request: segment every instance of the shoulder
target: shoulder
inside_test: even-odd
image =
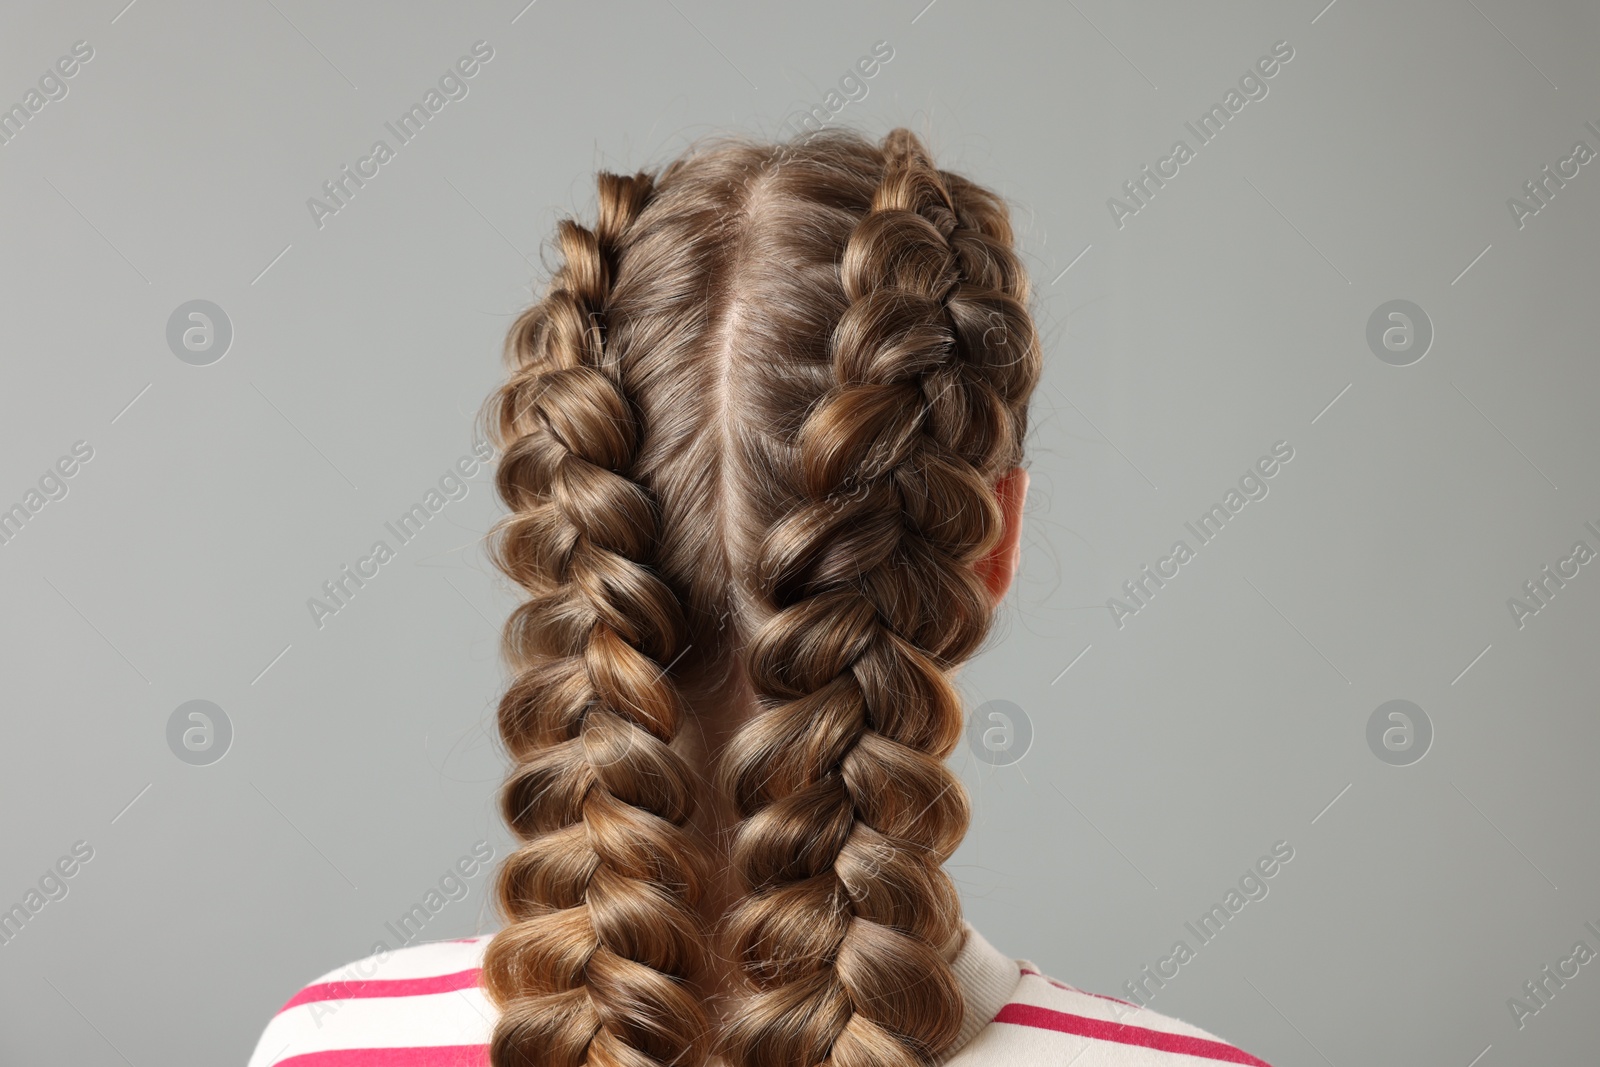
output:
[[[947,1067],[983,1067],[988,1064],[1071,1064],[1075,1067],[1202,1067],[1223,1064],[1270,1067],[1266,1062],[1197,1027],[1128,1002],[1082,990],[1045,975],[1029,961],[1018,960],[1022,975],[1007,1002]]]
[[[267,1023],[247,1067],[343,1067],[369,1063],[410,1067],[480,1067],[487,1064],[487,1046],[496,1012],[477,982],[488,935],[475,938],[424,943],[378,953],[331,971],[297,992]]]
[[[296,992],[266,1025],[247,1067],[356,1067],[380,1063],[387,1067],[484,1067],[496,1010],[477,983],[488,936],[467,939],[425,943],[372,955],[329,972]],[[1047,976],[1026,960],[1016,961],[1020,974],[1004,1003],[945,1067],[1071,1062],[1076,1067],[1202,1067],[1221,1063],[1269,1067],[1264,1061],[1195,1026],[1124,1001],[1082,990]]]

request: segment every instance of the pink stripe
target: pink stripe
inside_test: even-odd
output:
[[[458,1045],[453,1046],[398,1047],[331,1050],[302,1054],[280,1061],[274,1067],[489,1067],[488,1045]]]
[[[305,987],[280,1009],[280,1013],[302,1004],[333,1000],[419,996],[453,991],[475,987],[480,970],[475,968],[449,974],[418,978],[383,980],[343,981],[315,984]]]
[[[1045,975],[1040,972],[1023,968],[1021,972],[1023,975],[1039,977],[1054,987],[1115,1002],[1130,1007],[1138,1007],[1126,1001],[1064,984]]]
[[[1045,1029],[1111,1042],[1133,1045],[1251,1067],[1271,1067],[1267,1063],[1234,1047],[1221,1042],[1152,1030],[1103,1020],[1098,1020],[1031,1005],[1012,1003],[1004,1006],[996,1016],[994,1021]]]

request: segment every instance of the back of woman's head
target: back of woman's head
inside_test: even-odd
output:
[[[944,763],[960,737],[964,715],[949,676],[986,638],[994,605],[980,566],[1003,534],[996,482],[1018,463],[1041,356],[1005,207],[995,195],[934,165],[913,133],[895,129],[879,145],[838,130],[783,144],[717,141],[651,174],[600,175],[596,224],[560,223],[561,262],[545,295],[516,321],[506,344],[511,375],[491,401],[491,430],[502,453],[497,487],[509,512],[491,542],[496,564],[529,594],[505,625],[504,650],[513,678],[499,708],[500,732],[514,764],[501,801],[520,845],[503,866],[497,890],[506,925],[487,950],[483,980],[501,1010],[490,1054],[497,1065],[699,1065],[714,1053],[741,1067],[888,1067],[937,1062],[957,1035],[962,997],[945,955],[961,931],[958,897],[942,867],[968,826],[966,792]],[[706,774],[674,744],[700,709],[734,702],[752,709]],[[715,953],[734,961],[746,980],[741,1002],[723,1018],[707,1008],[699,984]],[[715,930],[703,925],[697,907],[729,855],[741,894]],[[740,822],[723,856],[690,822],[704,804],[728,803]]]

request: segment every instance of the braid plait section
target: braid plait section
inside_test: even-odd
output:
[[[693,771],[669,745],[688,711],[667,670],[685,649],[686,625],[678,598],[651,567],[660,522],[658,504],[630,475],[642,436],[635,407],[624,392],[618,358],[608,347],[606,311],[621,252],[654,190],[651,176],[600,173],[598,222],[592,230],[564,219],[557,230],[563,261],[543,298],[522,314],[507,339],[510,374],[493,402],[493,427],[502,456],[495,482],[509,513],[494,529],[491,552],[497,566],[529,594],[506,622],[502,649],[514,677],[498,708],[500,735],[514,766],[500,793],[502,811],[520,843],[500,868],[495,893],[505,924],[486,950],[482,982],[501,1010],[489,1049],[495,1067],[695,1067],[705,1061],[708,1026],[695,984],[707,965],[706,936],[694,911],[704,888],[708,860],[687,829],[695,802]]]
[[[959,899],[943,865],[963,838],[970,815],[965,789],[944,764],[962,734],[963,709],[948,673],[978,649],[989,629],[993,604],[975,565],[1003,536],[995,481],[1020,458],[1026,403],[1039,371],[1039,344],[1026,307],[1027,285],[1000,202],[981,190],[935,169],[915,135],[898,129],[883,141],[884,170],[870,206],[845,242],[839,271],[848,305],[830,339],[833,384],[809,412],[794,442],[793,481],[798,504],[767,530],[751,580],[769,614],[745,648],[746,671],[761,708],[729,745],[719,771],[741,818],[732,859],[747,892],[725,921],[727,942],[750,987],[723,1033],[722,1050],[740,1067],[905,1067],[936,1063],[957,1037],[963,1014],[961,990],[945,957],[962,932]]]

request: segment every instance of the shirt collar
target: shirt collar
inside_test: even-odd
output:
[[[963,918],[964,942],[950,966],[962,990],[964,1002],[964,1014],[956,1042],[941,1061],[948,1060],[959,1052],[990,1022],[1010,999],[1022,977],[1019,963],[996,949]]]

